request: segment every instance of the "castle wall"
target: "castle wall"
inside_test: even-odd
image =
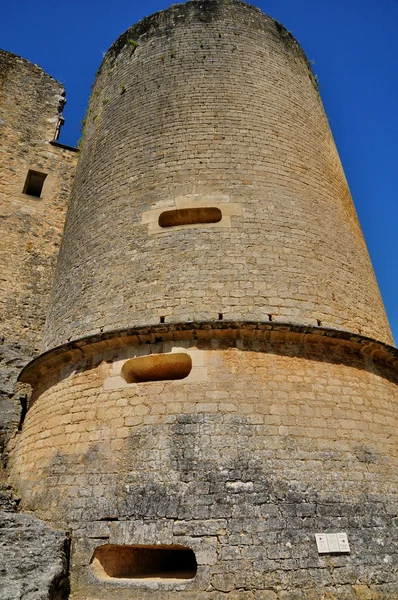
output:
[[[12,399],[17,376],[24,364],[41,350],[42,330],[46,313],[49,292],[64,223],[66,208],[77,159],[76,152],[49,144],[54,138],[65,100],[64,87],[37,66],[24,59],[0,49],[0,262],[1,266],[0,313],[0,454],[6,440],[18,424],[20,417],[19,399]],[[29,170],[46,174],[42,194],[38,197],[24,193],[25,185]]]
[[[65,230],[52,301],[46,327],[46,349],[87,335],[138,325],[157,324],[162,316],[166,323],[224,319],[285,321],[348,330],[391,343],[392,339],[372,269],[337,152],[307,59],[289,32],[255,8],[239,2],[198,1],[178,5],[143,21],[124,34],[107,53],[95,83],[84,131],[83,147]],[[216,208],[222,212],[221,222],[164,228],[157,223],[162,212],[203,207]]]
[[[175,340],[124,347],[103,351],[83,361],[72,361],[59,372],[44,378],[38,386],[14,455],[12,479],[23,498],[23,507],[73,532],[72,598],[150,598],[155,589],[161,598],[221,598],[221,592],[231,592],[231,598],[264,598],[292,598],[319,599],[321,593],[331,598],[397,598],[396,548],[397,473],[397,376],[389,367],[360,353],[346,342],[280,332],[218,331],[201,330],[198,340]],[[89,565],[95,548],[104,544],[179,544],[194,549],[198,563],[198,575],[189,582],[98,580]],[[120,376],[122,366],[130,357],[161,353],[187,352],[194,366],[187,379],[127,384]],[[314,533],[324,531],[346,531],[351,545],[351,556],[318,557]]]
[[[48,144],[54,139],[58,122],[61,116],[65,93],[63,86],[36,65],[5,51],[0,51],[0,129],[1,133],[0,166],[2,176],[0,180],[0,258],[2,266],[2,285],[0,291],[0,318],[2,325],[2,333],[5,337],[24,342],[35,352],[41,351],[41,334],[47,307],[47,299],[52,280],[52,273],[63,229],[66,208],[77,159],[75,152]],[[29,169],[47,175],[40,198],[23,193]]]
[[[0,49],[0,262],[1,266],[0,305],[0,525],[2,541],[0,551],[1,576],[0,581],[0,597],[5,600],[17,600],[21,597],[67,599],[69,590],[68,571],[69,537],[65,531],[55,531],[47,524],[30,515],[15,514],[18,503],[8,482],[6,469],[8,458],[7,442],[14,437],[22,421],[27,404],[27,390],[16,390],[16,381],[21,368],[40,351],[44,317],[69,196],[76,163],[76,155],[73,151],[50,144],[61,121],[64,102],[64,87],[39,67],[22,58]],[[25,189],[29,170],[47,175],[40,196],[23,193],[30,190]]]

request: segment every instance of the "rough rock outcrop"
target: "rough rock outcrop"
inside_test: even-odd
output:
[[[68,572],[69,538],[65,532],[52,529],[42,521],[31,516],[16,513],[19,501],[13,494],[12,488],[7,482],[7,473],[5,469],[7,461],[7,443],[17,430],[26,409],[27,397],[24,390],[20,390],[16,384],[17,377],[21,369],[31,359],[31,354],[23,344],[7,343],[3,341],[0,347],[0,600],[63,600],[68,598],[69,591]]]
[[[24,413],[26,409],[27,399],[27,394],[25,390],[19,388],[17,382],[17,378],[21,370],[34,355],[34,353],[26,344],[8,341],[0,338],[0,466],[5,466],[6,454],[6,446],[10,438],[17,429],[21,421],[21,417]]]
[[[43,522],[29,515],[19,514],[0,510],[0,600],[65,600],[69,594],[68,571],[69,537],[65,532],[51,529]]]

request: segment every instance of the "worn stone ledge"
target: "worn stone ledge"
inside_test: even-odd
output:
[[[373,339],[344,331],[319,327],[297,325],[292,323],[282,323],[243,321],[207,321],[198,323],[193,322],[166,324],[138,327],[101,333],[75,340],[46,352],[26,365],[19,375],[18,381],[34,386],[45,376],[62,368],[69,364],[92,357],[97,353],[119,347],[147,343],[153,343],[176,340],[223,338],[228,339],[256,339],[267,341],[272,345],[288,344],[320,346],[327,352],[337,347],[342,347],[349,351],[366,357],[391,369],[398,369],[398,349]]]

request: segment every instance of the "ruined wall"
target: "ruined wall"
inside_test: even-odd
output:
[[[206,330],[197,331],[198,340],[174,341],[109,350],[71,364],[41,380],[16,449],[11,479],[22,494],[23,507],[73,531],[72,598],[151,598],[155,589],[160,598],[219,599],[221,592],[234,592],[231,598],[248,598],[320,600],[321,594],[331,598],[398,598],[397,497],[397,372],[363,354],[350,343],[311,335],[224,329],[217,333]],[[194,550],[198,563],[198,575],[191,581],[98,580],[89,565],[95,548],[104,544],[160,544],[186,545]],[[188,352],[194,365],[187,379],[127,385],[120,377],[121,367],[130,357],[165,352]],[[314,534],[323,531],[347,531],[352,551],[350,556],[318,557]]]
[[[65,231],[54,292],[46,328],[46,348],[91,334],[139,325],[187,321],[218,320],[220,312],[227,319],[272,320],[340,328],[389,342],[393,341],[339,158],[308,62],[297,43],[285,29],[257,9],[243,3],[206,0],[180,4],[148,18],[126,32],[107,53],[95,83],[87,117],[82,152]],[[205,206],[219,209],[222,214],[221,222],[164,228],[157,224],[161,212]]]
[[[1,50],[0,57],[0,260],[1,268],[0,311],[0,453],[7,438],[18,423],[20,410],[19,400],[12,400],[16,378],[23,365],[41,350],[42,330],[47,307],[47,301],[64,222],[66,208],[76,164],[76,152],[49,144],[54,138],[65,100],[64,87],[47,74],[39,67],[22,58]],[[29,170],[47,174],[41,195],[37,197],[23,193]]]
[[[5,51],[0,51],[0,129],[1,133],[0,162],[1,175],[0,184],[0,255],[3,284],[0,291],[0,315],[3,336],[26,343],[37,353],[41,348],[41,333],[47,306],[47,297],[51,284],[52,269],[58,250],[77,157],[73,151],[51,145],[62,110],[65,92],[63,86],[48,75],[38,66]],[[23,193],[29,169],[47,174],[40,198]]]
[[[14,435],[26,410],[28,390],[16,389],[16,380],[23,366],[40,352],[44,318],[68,200],[76,162],[76,154],[73,150],[50,144],[62,117],[62,109],[65,101],[63,86],[48,75],[38,65],[0,49],[0,262],[1,266],[0,305],[0,526],[1,532],[0,555],[0,600],[17,600],[21,598],[63,600],[69,595],[68,564],[69,542],[65,532],[53,530],[43,522],[29,515],[15,514],[19,502],[7,480],[7,443]],[[47,175],[40,197],[24,193],[29,170]]]

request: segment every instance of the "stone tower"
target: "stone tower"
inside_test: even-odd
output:
[[[397,373],[398,359],[359,224],[315,82],[306,57],[289,32],[255,8],[239,1],[194,0],[146,18],[122,35],[107,53],[94,84],[45,332],[45,353],[24,369],[20,379],[34,386],[30,409],[13,451],[12,481],[22,497],[22,507],[57,526],[72,530],[71,597],[77,599],[306,600],[325,598],[398,598],[397,551]],[[326,546],[317,548],[315,534],[323,534]]]

